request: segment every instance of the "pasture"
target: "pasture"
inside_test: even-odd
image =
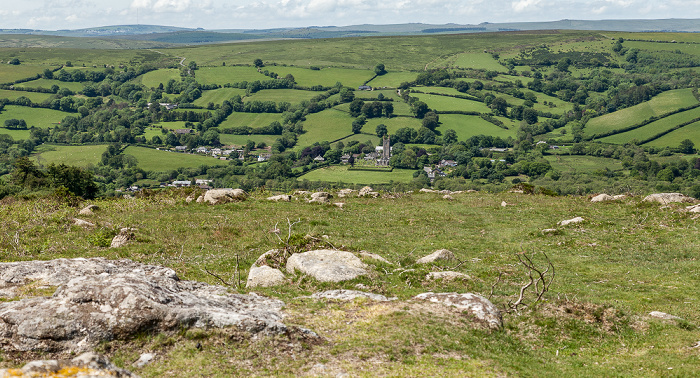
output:
[[[427,104],[432,109],[440,111],[464,111],[484,113],[491,113],[491,109],[482,102],[457,98],[438,95],[416,93],[411,95],[412,97],[416,97]]]
[[[0,135],[9,135],[14,141],[25,140],[30,138],[31,132],[29,129],[9,129],[2,127],[0,127]]]
[[[295,148],[299,149],[311,145],[315,142],[328,141],[332,141],[346,137],[352,134],[351,126],[354,119],[347,113],[333,109],[329,109],[318,113],[308,115],[304,124],[305,133],[299,136],[297,144]]]
[[[281,114],[273,113],[249,113],[233,112],[229,117],[220,124],[219,128],[223,129],[227,128],[243,126],[258,127],[266,126],[275,121],[279,121],[281,124]]]
[[[202,84],[216,84],[223,85],[227,83],[233,83],[246,81],[249,82],[259,80],[259,81],[270,80],[270,78],[258,72],[256,68],[252,66],[219,66],[217,67],[199,67],[195,72],[195,77],[198,82]],[[200,61],[199,59],[195,59],[196,61]]]
[[[390,71],[383,75],[376,77],[367,84],[373,87],[380,87],[397,88],[401,83],[406,82],[411,82],[415,80],[418,74],[417,72],[401,71]]]
[[[158,69],[160,70],[151,71],[146,73],[138,78],[142,84],[148,88],[157,88],[161,83],[164,86],[172,79],[179,82],[181,80],[180,73],[180,69]]]
[[[381,139],[374,134],[370,135],[362,133],[360,134],[354,134],[348,137],[343,139],[338,142],[342,142],[346,145],[352,141],[357,141],[361,143],[365,143],[369,141],[376,146],[381,144]]]
[[[191,154],[174,152],[134,146],[130,146],[125,149],[124,154],[133,156],[137,159],[139,167],[146,171],[154,171],[159,172],[168,171],[183,167],[188,168],[195,168],[203,165],[208,166],[225,165],[226,163],[215,158]]]
[[[348,166],[331,166],[317,169],[309,172],[297,179],[301,181],[305,180],[314,181],[339,182],[351,184],[385,184],[391,181],[396,182],[410,182],[413,178],[414,170],[395,169],[391,172],[375,171],[358,171],[348,170]]]
[[[157,127],[158,127],[169,130],[182,129],[189,128],[185,126],[186,121],[171,121],[169,122],[162,122],[156,123],[152,126]]]
[[[516,133],[515,130],[508,130],[497,126],[485,120],[478,116],[473,116],[453,114],[444,114],[440,116],[440,122],[441,124],[438,130],[444,133],[445,130],[450,129],[454,129],[457,134],[458,140],[463,141],[473,136],[482,135],[491,135],[495,137],[500,137],[504,139],[508,137],[515,137]]]
[[[252,141],[256,143],[256,145],[262,142],[269,146],[271,146],[279,136],[277,135],[243,135],[225,134],[221,133],[219,136],[220,142],[224,145],[230,145],[241,146],[245,145],[248,141]]]
[[[0,89],[0,98],[6,98],[13,101],[22,96],[29,98],[33,103],[41,103],[46,100],[50,98],[53,94],[45,93],[34,92],[15,90],[10,90]]]
[[[44,69],[49,68],[49,67],[41,65],[29,65],[23,63],[19,65],[0,64],[0,83],[12,83],[18,80],[27,78],[34,77],[38,74],[43,73]]]
[[[421,126],[421,120],[416,118],[408,117],[394,117],[390,118],[372,118],[368,119],[366,124],[363,127],[361,132],[374,135],[376,134],[376,127],[380,124],[384,124],[387,128],[389,134],[395,133],[399,128],[403,128],[408,127],[418,130]]]
[[[64,164],[72,166],[86,167],[90,165],[97,165],[101,160],[101,156],[107,149],[107,145],[95,145],[73,146],[53,145],[45,144],[37,147],[36,154],[32,155],[32,159],[38,163],[45,166],[51,164]]]
[[[255,101],[253,100],[262,101],[287,102],[293,104],[297,104],[305,100],[310,100],[323,92],[289,89],[269,89],[267,90],[262,90],[244,98],[244,102]]]
[[[39,108],[34,108],[12,105],[6,105],[0,115],[0,125],[4,125],[4,120],[13,119],[25,120],[28,127],[34,126],[36,127],[45,128],[52,127],[53,124],[61,122],[66,116],[75,116],[75,114],[51,109]]]
[[[664,147],[668,146],[673,147],[678,147],[683,140],[690,139],[695,145],[695,149],[700,148],[700,122],[696,122],[671,132],[659,138],[646,143],[644,146],[659,147]]]
[[[507,72],[507,68],[502,65],[488,53],[463,53],[457,55],[453,65],[462,68],[483,69],[485,70],[503,72]]]
[[[671,129],[676,126],[690,121],[694,119],[700,118],[700,107],[683,112],[671,115],[650,123],[646,125],[626,132],[613,135],[600,139],[601,142],[619,144],[627,143],[633,140],[642,141],[646,140],[660,133]]]
[[[592,135],[603,133],[637,124],[647,119],[652,116],[660,116],[674,110],[692,105],[698,102],[693,95],[690,89],[680,89],[661,93],[647,102],[591,119],[585,126],[584,131],[587,135]]]
[[[285,66],[268,66],[261,69],[274,72],[283,77],[290,73],[294,78],[297,84],[308,87],[319,85],[326,87],[333,87],[338,81],[345,86],[356,88],[372,78],[374,76],[374,72],[370,70],[349,69],[333,67],[323,67],[319,70],[312,70],[308,68]]]
[[[606,168],[612,171],[618,171],[624,168],[620,160],[608,158],[591,156],[548,155],[547,155],[544,157],[556,171],[574,173],[574,172],[583,173],[591,173],[606,169]]]
[[[245,96],[245,90],[236,88],[221,88],[219,89],[202,91],[201,97],[195,100],[193,104],[197,106],[207,106],[210,102],[216,104],[223,104],[224,100],[229,100],[235,96],[240,95],[241,97]]]
[[[66,88],[74,92],[79,92],[84,88],[84,84],[79,82],[65,82],[57,80],[51,79],[45,79],[41,78],[41,79],[34,80],[18,84],[14,84],[16,88],[39,88],[50,89],[53,85],[57,85],[60,88]]]

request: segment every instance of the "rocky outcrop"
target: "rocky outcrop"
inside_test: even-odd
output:
[[[376,254],[370,253],[366,251],[361,251],[358,253],[361,258],[366,258],[375,260],[388,264],[393,264],[381,256]]]
[[[591,202],[604,202],[616,200],[615,199],[614,197],[604,193],[603,193],[601,194],[600,194],[591,198]]]
[[[446,281],[452,281],[458,279],[464,279],[468,280],[472,278],[468,275],[462,273],[451,271],[441,271],[437,272],[431,272],[427,274],[426,279],[429,280],[438,280],[440,279]]]
[[[272,201],[278,202],[281,201],[286,202],[290,202],[292,197],[290,195],[286,195],[282,194],[284,195],[279,195],[268,197],[267,200]]]
[[[364,186],[366,187],[361,188],[358,193],[358,196],[363,197],[370,197],[377,198],[379,195],[379,193],[373,190],[374,189],[368,186]]]
[[[687,196],[681,193],[658,193],[649,195],[642,200],[648,202],[657,202],[662,204],[677,203],[693,203],[697,201],[696,199]]]
[[[193,327],[220,327],[235,326],[246,332],[280,333],[287,329],[281,322],[283,302],[255,295],[229,294],[226,288],[193,281],[181,281],[172,269],[138,263],[128,260],[111,261],[101,258],[86,259],[62,259],[47,261],[31,261],[0,264],[0,295],[13,300],[28,284],[46,288],[57,287],[52,296],[28,298],[0,303],[0,347],[9,351],[77,352],[86,350],[103,341],[128,338],[140,332],[161,332]]]
[[[315,192],[311,194],[311,199],[307,202],[312,203],[330,203],[329,199],[333,197],[332,196],[331,194],[327,192]]]
[[[383,302],[388,301],[394,300],[397,298],[388,298],[385,296],[377,294],[359,291],[351,290],[329,290],[324,292],[314,293],[310,298],[319,299],[327,299],[343,301],[351,301],[357,298],[366,298],[370,300]]]
[[[565,220],[558,222],[558,225],[562,226],[566,226],[570,224],[574,224],[581,223],[585,221],[585,219],[581,217],[576,217],[571,219]]]
[[[421,264],[433,263],[439,260],[451,260],[455,258],[454,254],[450,251],[446,249],[440,249],[429,255],[423,257],[417,260],[416,263]]]
[[[345,188],[347,189],[342,189],[337,192],[337,196],[340,198],[349,197],[353,195],[356,191],[356,190]]]
[[[287,261],[286,268],[287,272],[292,273],[298,271],[311,276],[319,281],[326,282],[339,282],[353,279],[359,276],[367,274],[367,266],[357,257],[353,253],[334,250],[315,250],[302,253],[298,253],[292,254]]]
[[[127,370],[119,368],[110,362],[107,357],[90,352],[86,352],[69,361],[49,360],[39,360],[30,362],[26,364],[20,369],[0,369],[0,377],[104,377],[138,377]]]
[[[121,228],[119,233],[115,236],[111,242],[110,248],[118,248],[126,245],[131,241],[135,240],[135,229],[131,228]]]
[[[72,219],[73,225],[74,225],[85,228],[90,228],[95,227],[95,224],[92,223],[81,219],[75,218]]]
[[[469,293],[436,293],[428,292],[416,296],[413,300],[423,300],[454,307],[467,313],[478,322],[491,329],[498,329],[502,327],[502,316],[497,307],[484,297],[477,294]]]
[[[232,189],[229,188],[225,189],[213,189],[209,190],[204,194],[203,201],[210,204],[222,204],[232,202],[236,202],[243,201],[247,198],[247,194],[241,189]]]

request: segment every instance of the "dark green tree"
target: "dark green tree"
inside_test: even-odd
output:
[[[381,138],[388,134],[388,130],[386,126],[383,124],[379,124],[376,128],[376,135]]]
[[[259,59],[255,59],[253,63],[255,67],[259,68],[264,66],[262,60],[258,58]]]

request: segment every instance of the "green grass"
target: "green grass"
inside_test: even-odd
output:
[[[344,165],[342,166],[334,166],[326,167],[314,170],[300,177],[299,180],[341,182],[351,184],[376,184],[389,183],[390,181],[399,182],[410,182],[413,178],[414,170],[395,169],[391,172],[359,171],[352,171],[348,170],[348,166]]]
[[[391,71],[383,75],[378,76],[367,84],[373,87],[382,87],[397,88],[401,83],[406,82],[411,82],[415,80],[418,74],[417,72],[400,72],[402,71],[395,72]]]
[[[331,141],[345,137],[352,134],[351,126],[354,119],[347,113],[332,109],[328,109],[318,113],[307,115],[304,124],[305,133],[299,136],[297,144],[295,148],[301,148],[312,145],[314,142],[325,141]]]
[[[188,168],[195,168],[203,165],[208,166],[225,165],[226,163],[211,157],[152,149],[143,147],[129,146],[124,152],[124,154],[132,155],[137,159],[139,168],[149,171],[158,171],[156,172],[168,171],[183,167]]]
[[[349,142],[353,141],[357,141],[361,143],[365,143],[369,141],[375,146],[380,145],[381,145],[381,140],[378,136],[374,135],[360,134],[354,134],[338,142],[343,142],[346,146]]]
[[[165,137],[164,136],[161,131],[163,129],[156,127],[149,127],[145,128],[143,136],[145,137],[147,141],[149,141],[155,136],[159,136],[161,139]]]
[[[179,69],[158,69],[160,70],[151,71],[139,77],[141,83],[148,88],[157,88],[162,83],[164,87],[168,82],[169,80],[173,79],[177,82],[179,82],[181,78]]]
[[[259,81],[270,80],[270,78],[257,72],[256,68],[251,66],[229,67],[220,66],[222,67],[201,67],[194,73],[197,81],[203,84],[216,84],[223,85],[227,83],[233,83],[246,81],[249,82],[259,80]]]
[[[622,163],[618,160],[609,158],[590,156],[578,156],[556,155],[549,155],[545,157],[550,163],[554,169],[560,172],[569,172],[590,173],[605,169],[606,168],[613,171],[618,171],[623,169]]]
[[[663,147],[669,146],[674,147],[678,147],[683,140],[690,139],[695,144],[696,148],[700,145],[700,121],[692,124],[685,126],[678,130],[673,131],[659,138],[644,144],[644,146]]]
[[[14,101],[16,99],[23,96],[28,98],[34,103],[41,103],[51,97],[51,94],[45,93],[32,92],[15,90],[0,90],[0,98],[6,98]]]
[[[462,68],[483,69],[491,71],[507,72],[507,69],[496,61],[490,54],[484,53],[466,53],[457,55],[454,65]]]
[[[633,140],[642,141],[652,137],[660,133],[668,130],[678,125],[700,117],[700,107],[666,117],[630,131],[614,135],[600,139],[600,141],[607,143],[622,144],[627,143]],[[682,128],[680,132],[686,128]]]
[[[247,102],[255,100],[260,101],[287,102],[293,104],[297,104],[304,100],[309,100],[321,94],[321,92],[290,89],[271,89],[269,90],[262,90],[253,94],[250,96],[245,97],[244,101]]]
[[[625,41],[624,47],[631,49],[635,48],[641,50],[675,52],[677,49],[683,53],[699,56],[700,54],[700,46],[695,40],[695,43],[662,43],[638,41]]]
[[[227,128],[243,126],[258,127],[266,126],[275,121],[282,122],[281,114],[271,113],[245,113],[233,112],[229,117],[220,124],[219,128],[223,129]]]
[[[101,160],[101,156],[107,150],[107,145],[64,146],[56,145],[49,145],[45,144],[36,149],[38,153],[31,158],[40,164],[47,165],[52,163],[57,164],[64,164],[74,166],[86,167],[89,165],[97,165]]]
[[[390,134],[395,133],[399,128],[403,128],[408,127],[418,130],[422,124],[420,119],[403,117],[395,117],[391,118],[374,118],[368,119],[366,124],[363,127],[361,132],[374,135],[376,134],[376,127],[380,124],[384,124]]]
[[[80,91],[84,88],[84,84],[79,82],[66,82],[50,79],[43,79],[39,79],[21,83],[19,84],[15,84],[15,87],[20,88],[41,88],[50,89],[53,85],[57,85],[60,88],[67,88],[76,93]]]
[[[225,100],[229,100],[236,95],[245,96],[245,90],[236,88],[222,88],[218,89],[212,90],[207,90],[203,91],[201,97],[194,101],[194,105],[201,106],[207,106],[210,102],[212,103],[221,105]]]
[[[345,86],[356,88],[374,76],[374,72],[369,70],[347,69],[331,67],[323,67],[319,70],[312,70],[307,68],[284,66],[268,66],[261,69],[274,72],[283,77],[289,74],[293,75],[297,84],[309,87],[317,85],[328,87],[333,87],[338,81]]]
[[[269,146],[271,146],[279,136],[277,135],[242,135],[224,134],[220,134],[220,142],[225,145],[243,146],[250,140],[254,141],[256,145],[261,142],[265,143]]]
[[[24,119],[29,127],[33,126],[43,128],[53,127],[51,124],[60,122],[67,116],[75,116],[74,114],[51,109],[23,107],[25,106],[6,105],[0,115],[0,125],[4,125],[4,121],[8,119]]]
[[[507,130],[499,127],[485,120],[478,116],[472,116],[448,114],[440,115],[440,122],[441,124],[438,129],[443,132],[448,129],[454,129],[456,132],[459,140],[465,140],[473,136],[480,135],[491,135],[495,137],[497,136],[504,139],[508,137],[515,137],[516,133],[515,130]]]
[[[626,127],[642,122],[652,116],[660,116],[674,110],[696,104],[697,102],[690,89],[681,89],[661,93],[647,102],[591,119],[585,126],[584,131],[588,136]]]
[[[185,126],[186,121],[172,121],[170,122],[163,122],[155,123],[154,126],[159,127],[170,130],[180,129],[184,129],[188,127]]]
[[[29,139],[31,131],[29,129],[21,130],[12,129],[0,128],[0,135],[8,135],[14,139],[16,141]]]
[[[469,111],[483,113],[491,113],[491,109],[482,102],[450,97],[437,95],[423,94],[417,93],[410,96],[416,97],[427,104],[431,109],[435,109],[439,111]]]
[[[11,83],[21,79],[24,79],[34,77],[38,74],[43,73],[44,69],[48,68],[50,67],[39,65],[29,65],[24,63],[19,65],[0,64],[0,83]]]

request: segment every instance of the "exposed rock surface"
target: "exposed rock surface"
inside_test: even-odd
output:
[[[289,202],[291,201],[291,197],[290,195],[286,195],[282,194],[284,195],[279,195],[268,197],[267,200],[272,201],[278,202],[281,201],[285,202]]]
[[[344,207],[345,203],[341,202],[337,202],[332,204],[337,207],[342,209]]]
[[[293,273],[297,270],[304,274],[307,274],[322,282],[337,282],[354,279],[359,276],[367,274],[367,266],[357,257],[353,253],[334,250],[315,250],[302,253],[296,253],[288,258],[286,268],[289,273]]]
[[[227,294],[227,288],[193,281],[180,281],[172,269],[138,263],[128,260],[111,261],[101,258],[86,259],[62,259],[47,261],[31,261],[0,264],[0,295],[12,298],[26,285],[39,283],[51,287],[59,286],[51,297],[36,297],[0,303],[0,345],[4,350],[17,351],[42,350],[52,352],[84,351],[106,340],[127,338],[139,332],[158,332],[193,327],[218,327],[235,326],[252,333],[259,332],[274,333],[286,331],[286,326],[282,324],[281,301],[254,295]]]
[[[421,264],[433,263],[439,260],[450,260],[455,258],[454,254],[450,251],[446,249],[440,249],[429,255],[423,257],[417,260],[416,263]]]
[[[95,213],[93,212],[99,210],[99,207],[96,205],[92,204],[90,205],[89,205],[80,210],[79,215],[91,215]]]
[[[598,195],[593,197],[591,200],[591,202],[601,202],[612,201],[616,199],[614,197],[604,193]]]
[[[370,186],[366,186],[362,188],[359,191],[358,195],[361,197],[372,197],[377,198],[379,195],[379,193],[374,191],[373,188],[369,187]]]
[[[470,276],[459,272],[449,271],[442,271],[438,272],[431,272],[427,274],[426,279],[429,280],[436,280],[441,279],[447,281],[451,281],[457,279],[471,279]]]
[[[505,207],[508,206],[507,202],[503,201],[502,201],[500,205],[501,207]]]
[[[438,191],[436,190],[425,188],[423,188],[418,191],[421,193],[438,193]]]
[[[686,207],[686,209],[688,212],[695,213],[700,213],[700,204],[696,205],[693,205]]]
[[[682,318],[662,312],[657,311],[653,311],[649,313],[651,317],[664,320],[682,320]]]
[[[110,362],[107,357],[90,352],[86,352],[69,361],[47,360],[39,360],[26,363],[22,369],[0,369],[0,377],[100,377],[104,376],[111,377],[138,377],[127,370],[119,368]]]
[[[138,368],[140,368],[147,365],[151,363],[155,357],[155,354],[151,353],[144,353],[140,355],[139,359],[132,364],[134,366]]]
[[[285,277],[283,273],[278,269],[264,265],[258,267],[254,266],[250,269],[246,284],[246,288],[276,286],[284,283]]]
[[[338,191],[337,196],[340,198],[349,197],[353,195],[356,191],[356,190],[345,188],[347,189],[342,189]]]
[[[448,200],[454,200],[454,198],[449,194],[445,194],[443,197],[443,199]]]
[[[315,192],[311,194],[311,199],[307,202],[312,203],[329,203],[329,199],[333,197],[331,194],[327,192]]]
[[[374,301],[389,301],[397,299],[395,298],[388,298],[382,295],[371,293],[359,291],[351,290],[329,290],[324,292],[314,293],[310,298],[319,299],[330,299],[344,301],[351,301],[357,298],[367,298]]]
[[[417,295],[414,299],[419,300],[424,300],[449,306],[452,306],[467,312],[478,321],[483,323],[489,328],[494,329],[498,329],[502,327],[502,317],[500,311],[487,299],[477,294],[469,293],[435,293],[429,292]]]
[[[648,202],[657,202],[662,204],[675,203],[691,203],[696,202],[696,200],[681,193],[658,193],[649,195],[642,200]]]
[[[72,221],[74,225],[79,226],[85,228],[90,228],[95,227],[95,224],[92,223],[81,219],[75,218],[73,218]]]
[[[228,188],[224,189],[213,189],[209,190],[204,194],[203,201],[212,204],[222,204],[232,202],[236,202],[245,200],[247,198],[247,194],[241,189],[233,189]]]
[[[571,224],[575,224],[579,223],[584,222],[584,218],[580,217],[576,217],[571,219],[560,221],[557,225],[564,226]]]
[[[127,245],[130,241],[135,240],[135,229],[131,228],[122,228],[119,233],[112,239],[111,243],[110,248],[118,248]]]
[[[360,251],[358,254],[363,258],[367,258],[377,260],[387,264],[393,264],[381,256],[377,254],[370,253],[366,251]]]

